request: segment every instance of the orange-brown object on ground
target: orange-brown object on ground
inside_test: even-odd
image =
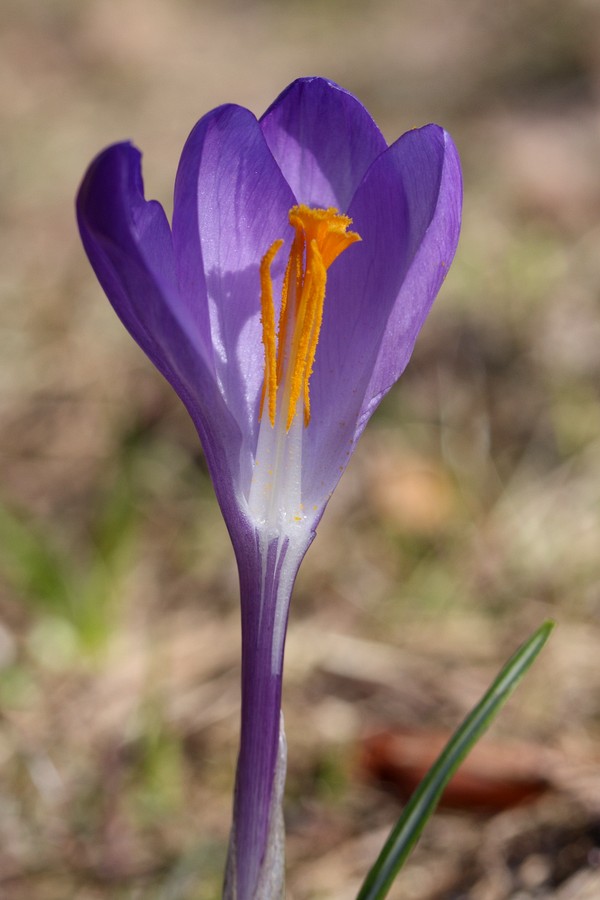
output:
[[[494,743],[486,741],[475,746],[445,790],[440,803],[443,807],[473,811],[499,811],[535,800],[552,786],[546,771],[546,749],[536,744]],[[367,738],[362,747],[361,768],[367,775],[391,786],[404,801],[409,797],[438,757],[451,735],[443,730],[408,730],[386,731]]]

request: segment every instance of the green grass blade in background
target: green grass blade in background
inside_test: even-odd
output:
[[[123,465],[99,493],[97,507],[91,515],[88,538],[72,548],[64,523],[57,522],[55,527],[37,521],[32,517],[13,509],[0,498],[0,590],[3,579],[13,590],[18,598],[29,604],[34,611],[44,642],[48,644],[50,633],[43,625],[65,624],[70,628],[80,650],[85,653],[98,651],[105,645],[114,628],[122,586],[132,563],[137,525],[137,508],[129,469]]]
[[[23,516],[12,510],[0,498],[0,573],[21,595],[29,600],[40,609],[61,615],[70,607],[72,600],[73,581],[71,567],[67,556],[55,544],[50,533],[36,527]]]
[[[538,655],[554,627],[554,622],[548,620],[522,645],[506,664],[481,700],[456,731],[407,804],[374,865],[368,874],[356,900],[382,900],[387,894],[398,872],[403,865],[423,830],[427,821],[434,811],[446,786],[466,756],[486,730]]]

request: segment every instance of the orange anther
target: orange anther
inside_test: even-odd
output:
[[[303,402],[305,427],[310,422],[310,396],[309,387],[322,321],[328,268],[347,247],[361,239],[357,233],[346,231],[353,220],[333,209],[312,209],[300,204],[290,209],[289,220],[296,232],[292,244],[284,278],[277,336],[275,334],[275,314],[271,273],[271,263],[284,241],[276,240],[262,259],[260,268],[263,339],[265,350],[265,373],[260,408],[261,417],[266,396],[271,425],[275,425],[278,411],[277,398],[281,395],[285,408],[285,426],[288,431],[294,419],[300,397]]]

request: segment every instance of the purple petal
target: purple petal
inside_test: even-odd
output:
[[[275,101],[262,118],[260,123],[266,140],[271,150],[299,203],[320,207],[334,206],[345,212],[368,167],[387,147],[385,140],[371,116],[354,96],[337,85],[322,78],[305,78],[293,82]]]
[[[232,472],[237,472],[241,439],[239,426],[227,411],[217,390],[212,365],[200,327],[200,316],[195,317],[181,300],[177,285],[171,234],[163,209],[157,202],[144,200],[140,152],[129,144],[117,144],[103,151],[92,163],[81,186],[77,200],[78,222],[84,247],[99,280],[117,314],[131,335],[174,388],[188,409],[199,432],[221,504],[230,525],[239,514],[233,500]]]
[[[433,125],[407,133],[374,162],[359,188],[348,211],[363,242],[351,246],[330,269],[322,328],[311,385],[312,420],[306,432],[306,452],[303,477],[308,503],[320,506],[318,493],[332,490],[346,465],[359,434],[382,397],[402,373],[410,357],[417,336],[453,258],[459,235],[462,188],[458,155],[447,133]]]
[[[182,292],[190,304],[208,302],[206,342],[212,347],[212,364],[227,406],[239,424],[250,452],[242,455],[248,463],[255,448],[258,419],[257,405],[263,379],[264,357],[260,319],[260,285],[259,268],[262,257],[276,239],[291,235],[288,213],[295,200],[268,148],[255,117],[246,109],[231,105],[218,108],[202,118],[190,134],[183,151],[176,180],[173,226],[173,238]],[[279,295],[286,254],[282,249],[273,267],[275,297]]]
[[[408,133],[397,142],[396,165],[402,174],[411,229],[408,251],[410,262],[397,301],[387,322],[370,382],[365,395],[358,427],[361,431],[377,405],[403,372],[410,358],[419,332],[454,259],[460,232],[462,201],[462,177],[458,152],[448,133],[437,126],[431,125]]]

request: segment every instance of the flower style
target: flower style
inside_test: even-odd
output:
[[[458,156],[449,135],[435,124],[408,132],[389,147],[367,111],[349,92],[319,77],[292,82],[258,121],[249,110],[229,104],[209,112],[196,124],[184,148],[176,178],[172,228],[159,204],[144,198],[139,151],[127,142],[111,146],[93,160],[78,194],[77,213],[83,243],[96,275],[125,327],[180,396],[198,431],[214,486],[234,547],[240,575],[242,626],[242,710],[241,739],[225,895],[240,900],[281,896],[283,889],[283,835],[281,799],[285,774],[285,742],[280,717],[282,664],[289,603],[295,577],[326,505],[372,412],[407,365],[418,333],[453,258],[459,234],[462,187]]]

